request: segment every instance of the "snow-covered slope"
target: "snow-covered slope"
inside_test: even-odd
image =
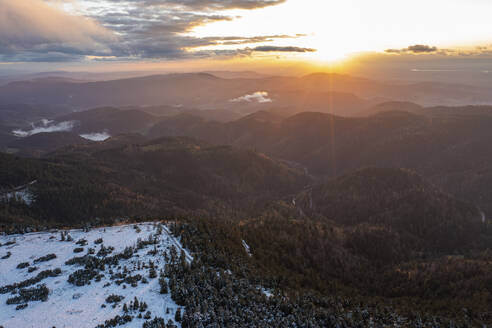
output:
[[[173,302],[169,293],[160,295],[159,273],[165,266],[164,252],[169,253],[173,245],[179,254],[181,246],[177,240],[171,236],[166,226],[152,223],[120,226],[93,229],[87,232],[79,230],[66,231],[73,241],[61,241],[62,231],[9,236],[0,236],[0,292],[2,287],[15,284],[37,276],[41,271],[61,268],[61,273],[24,288],[28,289],[45,284],[50,292],[47,301],[29,301],[26,308],[16,310],[17,304],[7,305],[7,299],[18,296],[19,288],[0,295],[0,325],[6,328],[15,327],[58,327],[95,327],[116,316],[125,314],[122,307],[126,303],[128,307],[136,296],[140,303],[145,302],[149,307],[142,313],[143,317],[147,311],[151,311],[151,317],[162,317],[167,322],[172,319],[178,306]],[[92,279],[90,283],[80,287],[68,282],[69,275],[78,270],[84,269],[83,265],[66,265],[66,261],[72,258],[86,255],[90,248],[94,249],[94,256],[101,259],[105,257],[97,255],[103,244],[105,248],[111,247],[115,248],[107,257],[123,252],[126,247],[133,247],[135,253],[128,259],[120,259],[118,265],[107,265],[104,271],[99,271],[103,276],[99,279]],[[130,310],[127,314],[133,316],[133,320],[121,327],[141,327],[146,320],[137,318],[140,312]],[[126,282],[121,283],[122,278],[118,273],[133,276],[141,275],[142,279],[134,286]],[[105,301],[111,294],[125,297],[114,307]],[[139,250],[136,246],[139,240],[146,241],[150,239],[157,238],[156,243],[143,246]],[[38,258],[55,253],[56,258],[46,261],[35,262]],[[150,269],[149,261],[154,263],[157,277],[149,278]],[[84,248],[80,253],[74,253],[75,248]],[[88,242],[83,247],[84,242],[76,243],[84,238]],[[185,250],[186,257],[189,261],[191,257]],[[29,272],[34,267],[38,267],[35,271]],[[28,262],[28,266],[18,264]],[[17,302],[22,306],[27,302]]]

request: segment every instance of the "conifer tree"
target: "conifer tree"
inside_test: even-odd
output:
[[[162,274],[159,279],[160,290],[160,294],[167,294],[168,292],[168,286],[165,278]]]
[[[179,307],[176,311],[175,316],[175,320],[176,322],[180,322],[181,320],[181,310]]]

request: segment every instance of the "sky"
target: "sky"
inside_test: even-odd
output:
[[[443,71],[471,67],[486,73],[492,67],[492,21],[489,17],[492,10],[492,1],[486,0],[269,0],[0,0],[0,69],[29,69],[41,71],[45,69],[104,70],[177,69],[184,66],[193,69],[220,68],[277,68],[295,66],[307,70],[320,70],[334,68],[347,69],[361,66],[386,68],[400,65],[409,69]]]

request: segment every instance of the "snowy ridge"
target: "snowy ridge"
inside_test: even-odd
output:
[[[166,226],[152,223],[137,224],[94,229],[87,232],[80,230],[66,231],[72,241],[61,241],[61,232],[45,232],[20,235],[0,236],[0,288],[33,278],[44,270],[61,269],[61,275],[46,278],[39,282],[26,288],[32,288],[45,284],[49,291],[48,301],[29,301],[27,308],[16,310],[16,304],[8,305],[7,299],[18,296],[18,292],[0,294],[0,325],[6,328],[15,327],[95,327],[118,315],[124,315],[123,306],[137,297],[139,302],[146,302],[148,306],[143,315],[150,310],[152,318],[160,317],[167,321],[174,318],[175,311],[178,307],[169,294],[160,294],[159,273],[166,264],[163,253],[168,252],[174,245],[178,250],[178,255],[183,246],[170,233]],[[115,247],[110,256],[123,252],[126,247],[135,247],[139,240],[148,240],[150,236],[157,239],[156,244],[135,249],[132,258],[120,260],[117,266],[107,266],[100,281],[93,280],[88,284],[79,287],[67,281],[70,274],[83,268],[84,266],[64,264],[69,259],[86,255],[90,247],[97,253],[103,244],[106,248]],[[116,274],[125,272],[132,277],[139,274],[144,278],[134,287],[127,283],[117,284],[110,271]],[[120,327],[141,327],[146,320],[137,318],[139,311],[127,313],[134,317],[132,321]],[[123,300],[114,307],[106,302],[106,298],[112,294],[123,296]],[[49,254],[55,254],[56,258],[43,262],[34,263],[35,260]],[[149,278],[150,260],[154,263],[157,277]],[[87,245],[75,244],[82,239],[86,239]],[[18,268],[19,264],[26,262],[30,264],[26,267]],[[75,248],[84,248],[81,253],[73,253]],[[185,251],[187,260],[192,261],[191,255]],[[38,267],[34,272],[27,272],[34,267]],[[158,254],[153,254],[156,249]]]

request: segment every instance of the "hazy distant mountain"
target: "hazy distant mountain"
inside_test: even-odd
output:
[[[12,82],[50,78],[58,78],[82,82],[111,80],[141,76],[146,76],[154,73],[153,72],[145,71],[132,71],[110,72],[84,72],[64,71],[61,70],[57,71],[50,71],[34,73],[27,73],[11,72],[0,76],[0,85],[4,85]]]
[[[58,104],[80,108],[86,108],[104,106],[181,106],[202,109],[234,109],[249,113],[262,109],[292,107],[298,111],[324,111],[341,115],[352,115],[357,114],[383,100],[413,101],[423,105],[492,103],[492,96],[488,89],[484,88],[434,83],[407,83],[393,84],[343,75],[318,73],[299,78],[291,77],[221,78],[214,75],[205,73],[191,73],[148,76],[106,81],[77,83],[60,79],[42,79],[13,82],[0,87],[0,103]],[[263,98],[255,97],[259,93],[265,93]]]
[[[374,106],[366,111],[365,114],[369,115],[389,111],[403,111],[423,115],[430,117],[442,117],[446,115],[455,117],[466,116],[488,116],[492,115],[492,106],[482,105],[451,106],[440,106],[426,107],[410,102],[384,102]]]
[[[384,102],[376,105],[369,109],[364,114],[369,115],[375,114],[380,112],[395,111],[404,111],[412,113],[424,114],[429,111],[422,106],[411,102]]]
[[[227,79],[241,79],[239,78],[248,79],[253,79],[264,78],[268,77],[268,75],[262,74],[252,71],[207,71],[203,73],[206,73],[211,74],[220,78]]]
[[[446,105],[464,105],[487,104],[492,103],[492,99],[490,95],[490,88],[456,84],[449,84],[437,82],[402,82],[396,83],[353,77],[346,75],[336,74],[316,73],[301,78],[301,83],[308,89],[322,91],[350,92],[360,97],[367,98],[379,97],[394,101],[414,102],[425,106]]]

